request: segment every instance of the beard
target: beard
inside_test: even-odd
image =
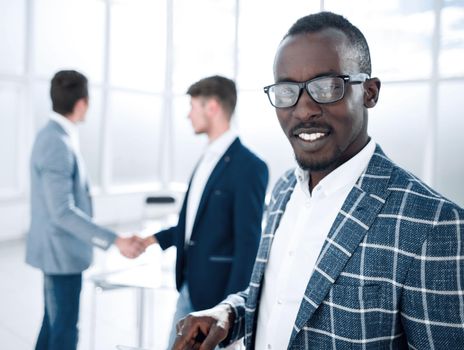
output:
[[[316,172],[329,170],[333,170],[337,166],[333,166],[340,160],[342,153],[339,149],[335,149],[333,153],[324,157],[316,158],[318,157],[308,157],[300,156],[295,153],[295,159],[297,163],[300,168],[306,171],[310,171]]]

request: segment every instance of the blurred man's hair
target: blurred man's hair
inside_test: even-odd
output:
[[[64,70],[56,73],[52,79],[51,83],[50,94],[54,111],[62,115],[66,115],[72,113],[75,105],[78,100],[83,98],[88,99],[88,79],[82,74],[73,70]]]
[[[231,117],[235,109],[237,98],[236,86],[233,80],[220,76],[215,76],[207,77],[200,80],[189,87],[186,93],[192,97],[211,97],[216,98],[226,112]]]

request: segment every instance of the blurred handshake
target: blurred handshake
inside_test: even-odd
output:
[[[144,253],[147,247],[157,242],[154,236],[150,236],[143,238],[135,234],[130,237],[118,237],[114,243],[119,250],[122,255],[128,258],[132,259],[136,258],[143,253]]]

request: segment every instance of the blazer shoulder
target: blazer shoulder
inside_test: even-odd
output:
[[[48,122],[38,133],[34,142],[32,153],[32,159],[41,163],[42,161],[55,163],[55,160],[60,161],[64,159],[71,161],[73,156],[73,149],[68,135],[54,122]]]
[[[43,126],[37,134],[35,141],[36,146],[37,145],[51,146],[54,144],[58,144],[62,143],[70,147],[69,137],[63,129],[56,122],[50,121],[44,126]]]
[[[243,165],[243,161],[244,162],[257,166],[266,167],[267,169],[267,165],[264,160],[260,158],[257,154],[252,151],[247,147],[241,143],[240,139],[237,139],[238,142],[236,152],[236,157],[239,159],[241,164]]]
[[[389,190],[396,194],[393,198],[400,200],[398,196],[408,195],[407,205],[404,209],[404,215],[410,216],[427,221],[432,227],[442,232],[442,228],[450,224],[461,226],[464,219],[464,209],[454,202],[430,187],[417,177],[409,172],[397,166],[396,166],[393,172],[391,181],[389,185]]]
[[[424,181],[412,173],[394,164],[394,168],[392,174],[392,178],[390,184],[390,188],[396,189],[401,188],[405,189],[408,188],[411,193],[415,194],[424,199],[442,201],[453,205],[457,205],[424,182]]]

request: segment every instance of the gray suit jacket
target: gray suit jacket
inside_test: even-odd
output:
[[[88,267],[92,260],[92,246],[97,246],[103,249],[107,249],[117,237],[115,233],[99,226],[92,222],[92,205],[87,182],[85,177],[79,169],[79,160],[72,147],[70,138],[60,125],[54,121],[49,121],[43,129],[38,133],[33,148],[31,158],[31,224],[27,240],[26,257],[27,263],[42,270],[45,274],[69,274],[80,273]]]

